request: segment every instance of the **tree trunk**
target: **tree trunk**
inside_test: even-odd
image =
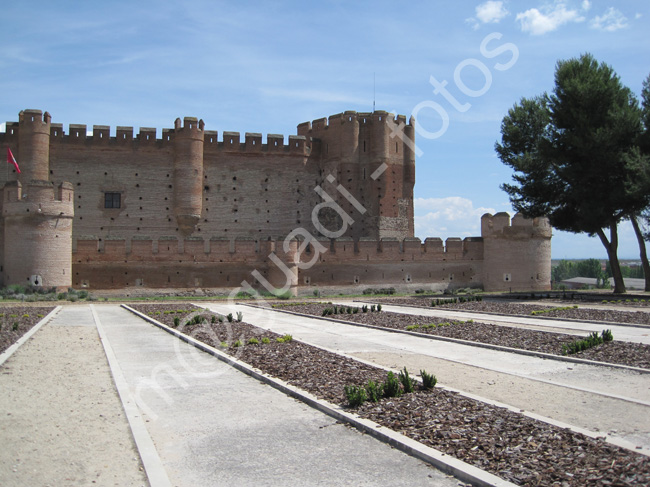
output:
[[[630,218],[636,235],[639,246],[640,252],[640,256],[642,264],[644,274],[645,282],[645,290],[646,292],[650,291],[650,262],[649,264],[644,238],[637,220],[636,215],[632,215]]]
[[[597,230],[597,234],[606,248],[614,281],[614,294],[622,294],[626,292],[626,290],[617,254],[618,241],[617,228],[617,223],[612,223],[609,227],[610,231],[611,241],[607,239],[607,237],[602,229]]]

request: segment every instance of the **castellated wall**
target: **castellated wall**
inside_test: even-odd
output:
[[[304,241],[292,240],[290,253],[283,252],[284,241],[258,241],[248,238],[229,240],[220,238],[202,239],[189,237],[183,240],[164,238],[156,240],[148,239],[77,239],[73,257],[74,279],[73,286],[81,288],[102,289],[133,287],[163,288],[168,287],[186,288],[191,287],[219,288],[236,287],[245,281],[257,288],[264,288],[252,273],[256,271],[277,289],[286,285],[293,290],[333,286],[385,286],[389,284],[421,284],[439,283],[443,289],[450,285],[458,287],[480,286],[483,266],[483,247],[481,238],[448,239],[445,246],[441,239],[431,238],[422,243],[414,237],[403,241],[392,239],[354,241],[350,239],[330,240],[325,238],[307,245]],[[280,266],[268,259],[271,252],[278,255],[284,266]],[[284,269],[291,269],[293,277],[287,277]],[[304,251],[298,251],[299,245],[305,245]]]
[[[32,282],[42,274],[43,285],[85,287],[91,289],[136,287],[214,288],[239,286],[244,280],[259,289],[266,282],[295,291],[300,287],[387,285],[489,286],[504,290],[502,265],[515,265],[508,282],[523,287],[545,288],[550,281],[550,232],[519,231],[526,226],[516,216],[511,223],[496,215],[499,225],[485,223],[484,235],[463,240],[427,238],[424,243],[413,237],[413,189],[415,173],[413,120],[379,111],[372,113],[347,112],[298,125],[297,136],[209,131],[198,118],[186,117],[159,133],[153,128],[93,126],[91,136],[86,125],[71,124],[67,131],[38,110],[25,110],[19,114],[19,122],[7,122],[6,133],[0,133],[0,150],[11,148],[24,172],[0,171],[0,185],[4,186],[3,218],[0,224],[0,278],[3,284]],[[44,211],[39,219],[24,215],[36,203]],[[55,280],[48,268],[67,274],[65,280]],[[50,197],[37,188],[49,185]],[[526,260],[538,251],[541,257]]]

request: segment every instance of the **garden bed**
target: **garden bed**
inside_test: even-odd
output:
[[[518,328],[502,325],[495,325],[471,321],[449,321],[449,319],[427,316],[411,315],[388,312],[367,312],[347,313],[348,306],[344,306],[344,313],[332,315],[331,318],[393,329],[416,332],[431,335],[458,339],[557,355],[563,355],[563,346],[583,338],[579,336]],[[650,345],[613,341],[570,355],[573,357],[635,367],[650,368]],[[321,317],[325,308],[333,309],[333,305],[325,304],[297,303],[274,304],[274,308]],[[359,307],[349,305],[351,309]]]
[[[498,313],[499,314],[526,316],[531,317],[533,312],[544,312],[536,316],[576,319],[587,321],[600,321],[612,323],[618,323],[650,325],[650,313],[643,311],[627,311],[587,308],[583,308],[578,305],[564,306],[546,306],[530,304],[515,303],[503,301],[485,301],[469,302],[439,305],[434,308],[463,311]],[[387,298],[373,298],[371,302],[387,304],[396,304],[417,307],[431,308],[432,301],[439,298],[425,297],[391,297]]]
[[[571,486],[598,485],[646,485],[650,483],[650,463],[647,457],[509,411],[466,398],[458,394],[438,388],[406,394],[398,398],[385,398],[376,403],[365,403],[355,412],[425,444],[520,485],[556,485]],[[382,381],[387,374],[382,370],[276,334],[242,322],[207,323],[181,326],[182,331],[263,371],[335,404],[345,404],[344,386],[349,385],[363,386],[369,380]],[[186,317],[192,310],[178,310],[168,305],[138,304],[134,308],[170,326],[174,325],[174,317]],[[253,345],[247,344],[252,337],[260,343]],[[233,346],[237,340],[243,345]]]
[[[2,353],[17,341],[44,317],[54,309],[54,307],[39,307],[17,306],[2,306],[0,309],[0,353]]]

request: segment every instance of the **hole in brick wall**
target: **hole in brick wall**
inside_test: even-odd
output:
[[[138,173],[135,173],[136,178],[138,175]]]
[[[139,188],[139,184],[136,184],[135,187],[138,188]]]
[[[76,171],[76,174],[79,175],[80,174],[79,171]]]
[[[171,190],[172,186],[171,184],[167,186],[169,187],[167,188],[170,188]]]

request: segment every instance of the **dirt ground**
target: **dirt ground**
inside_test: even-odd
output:
[[[80,485],[125,486],[144,486],[148,485],[122,406],[113,384],[109,368],[95,327],[78,326],[72,327],[46,325],[17,351],[0,369],[0,428],[2,439],[0,451],[0,486],[76,486]]]

